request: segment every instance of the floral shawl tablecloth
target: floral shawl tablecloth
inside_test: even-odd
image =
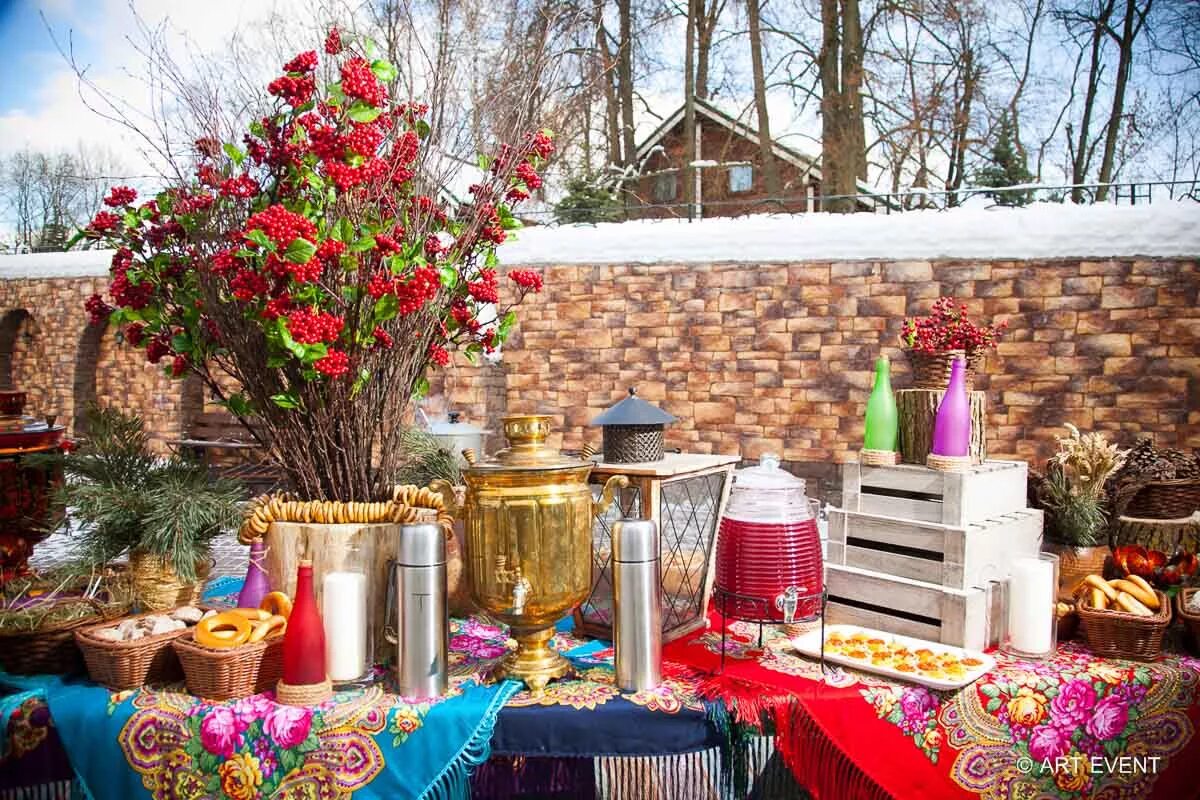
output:
[[[958,692],[938,692],[828,665],[824,677],[817,663],[794,653],[783,634],[769,627],[763,648],[758,647],[758,626],[731,623],[724,672],[709,679],[709,691],[734,705],[747,704],[750,717],[763,710],[772,716],[779,733],[779,745],[799,778],[820,798],[868,797],[929,798],[983,797],[993,800],[1180,798],[1200,796],[1196,724],[1200,717],[1200,660],[1173,652],[1152,663],[1099,659],[1078,643],[1063,643],[1053,659],[1032,662],[997,654],[997,669]],[[719,673],[720,633],[709,630],[670,644],[665,656],[710,674]]]

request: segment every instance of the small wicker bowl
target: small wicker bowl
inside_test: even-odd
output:
[[[1161,607],[1151,616],[1143,616],[1116,610],[1098,610],[1080,601],[1076,607],[1080,622],[1080,629],[1089,647],[1095,654],[1103,657],[1150,661],[1155,660],[1161,653],[1164,636],[1172,620],[1171,602],[1163,592],[1155,590]]]
[[[115,621],[129,611],[129,604],[104,605],[96,601],[88,601],[97,612],[93,615],[68,622],[48,624],[34,631],[8,632],[0,635],[0,669],[15,675],[47,674],[68,676],[84,673],[85,664],[74,635],[76,630],[96,623],[107,624]]]
[[[1124,511],[1124,516],[1144,519],[1167,520],[1184,519],[1192,516],[1200,507],[1200,477],[1149,482],[1142,487],[1130,500]]]
[[[1175,597],[1175,612],[1184,624],[1187,632],[1186,641],[1193,652],[1200,652],[1200,613],[1187,610],[1188,602],[1200,589],[1195,587],[1182,589]]]
[[[259,642],[226,649],[214,649],[195,643],[194,634],[177,638],[171,643],[183,668],[188,692],[206,699],[219,701],[242,698],[272,689],[283,675],[283,635],[277,634]]]
[[[138,688],[144,685],[169,683],[181,679],[183,674],[179,660],[171,645],[174,640],[191,633],[192,626],[130,641],[111,641],[95,636],[98,631],[113,627],[122,620],[112,620],[77,629],[74,634],[76,642],[83,655],[89,675],[93,681],[115,691]],[[169,612],[148,612],[126,618],[133,619],[162,615]]]

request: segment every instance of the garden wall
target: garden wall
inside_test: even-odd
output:
[[[1154,259],[999,261],[877,261],[746,264],[569,265],[543,267],[547,289],[528,301],[500,363],[474,367],[461,362],[433,378],[433,389],[493,429],[503,413],[546,411],[562,414],[565,446],[600,437],[587,423],[631,386],[681,419],[667,433],[668,445],[701,452],[738,452],[750,459],[772,450],[790,462],[828,463],[848,459],[859,445],[873,358],[880,349],[894,357],[894,386],[906,386],[907,367],[896,343],[902,316],[923,312],[942,293],[964,298],[974,314],[1010,320],[1010,332],[977,381],[988,393],[989,449],[996,456],[1042,459],[1052,453],[1062,423],[1117,432],[1122,441],[1147,432],[1166,445],[1200,448],[1200,262],[1194,259]],[[106,281],[91,277],[0,279],[0,373],[31,393],[30,407],[69,420],[93,397],[142,412],[158,445],[179,435],[200,404],[194,383],[187,391],[86,323],[82,301]]]

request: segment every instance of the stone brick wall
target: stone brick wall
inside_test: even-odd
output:
[[[550,412],[559,414],[566,448],[600,436],[586,424],[631,386],[681,419],[667,431],[667,445],[694,451],[739,453],[750,459],[773,450],[811,477],[832,479],[832,463],[848,459],[859,446],[873,358],[881,350],[894,358],[894,386],[906,386],[907,366],[896,342],[902,316],[924,312],[941,293],[964,298],[973,313],[1010,320],[1010,332],[976,383],[988,392],[989,448],[996,457],[1047,458],[1063,422],[1114,432],[1122,442],[1144,432],[1173,447],[1200,447],[1200,261],[1119,259],[1110,261],[968,262],[875,262],[768,264],[566,266],[545,268],[546,291],[529,299],[501,363],[472,366],[461,361],[433,376],[434,405],[461,407],[471,420],[497,431],[503,413]],[[70,421],[90,396],[142,412],[158,447],[181,434],[196,404],[185,402],[181,385],[87,325],[81,302],[104,284],[102,278],[0,280],[0,380],[8,369],[15,383],[31,392],[30,408]]]

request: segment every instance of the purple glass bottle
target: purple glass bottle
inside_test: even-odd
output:
[[[953,361],[948,387],[937,409],[934,426],[931,452],[935,455],[953,457],[965,457],[969,455],[971,432],[970,406],[965,384],[965,360],[960,357]]]
[[[266,594],[270,591],[268,579],[264,569],[265,557],[265,548],[261,539],[254,539],[250,546],[249,564],[243,586],[238,598],[238,607],[245,608],[258,608]]]

